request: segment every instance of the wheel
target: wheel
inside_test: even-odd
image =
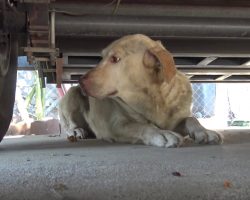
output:
[[[5,50],[1,50],[0,53],[0,108],[0,142],[1,142],[8,129],[10,123],[12,118],[15,99],[16,80],[17,74],[17,63],[18,47],[18,43],[17,38],[11,35],[12,36],[7,36],[9,41],[4,44],[0,44],[1,48],[6,48]]]

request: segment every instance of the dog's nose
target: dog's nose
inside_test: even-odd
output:
[[[88,78],[88,73],[85,73],[87,74],[82,75],[79,80],[79,81],[83,81]]]
[[[82,75],[79,79],[79,84],[81,84],[79,85],[84,84],[84,81],[85,83],[88,78],[88,74],[86,74]]]
[[[79,84],[82,90],[86,93],[87,93],[87,91],[90,85],[90,82],[88,73],[87,73],[83,75],[79,78]]]

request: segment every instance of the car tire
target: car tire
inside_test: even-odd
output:
[[[9,64],[7,73],[4,73],[4,75],[0,76],[0,142],[1,142],[7,131],[9,127],[12,118],[15,99],[16,82],[17,72],[17,66],[18,46],[18,41],[16,37],[11,35],[10,37],[9,35],[10,45],[5,47],[7,48],[11,48],[8,50],[10,51],[9,62],[5,62]],[[4,58],[3,56],[0,57]]]

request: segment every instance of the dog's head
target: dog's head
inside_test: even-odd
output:
[[[144,35],[137,34],[123,37],[120,39],[115,41],[102,51],[102,59],[96,68],[95,68],[80,78],[80,84],[82,89],[89,95],[96,98],[115,97],[120,97],[133,98],[140,93],[145,95],[153,88],[159,87],[164,83],[170,83],[176,74],[176,69],[172,55],[167,51],[159,41],[155,41]]]

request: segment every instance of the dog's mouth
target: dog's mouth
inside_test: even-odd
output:
[[[113,97],[119,92],[116,90],[111,92],[106,95],[102,96],[103,97],[94,94],[88,90],[87,91],[85,87],[79,87],[81,88],[81,92],[83,96],[90,96],[96,98],[102,98],[100,99],[107,97]]]
[[[107,97],[113,97],[114,96],[119,92],[116,90],[110,93],[108,93]]]
[[[81,89],[81,94],[84,96],[89,96],[88,91],[85,89],[84,85],[80,83],[79,85]]]
[[[88,78],[89,75],[84,75],[86,76],[82,76],[79,80],[79,83],[81,90],[82,95],[85,96],[90,96],[96,98],[102,99],[108,97],[114,97],[118,92],[115,88],[107,90],[106,90],[99,86],[101,85],[95,83],[93,80],[93,79]],[[109,92],[110,91],[112,92]]]
[[[86,96],[88,96],[85,90],[80,86],[79,86],[81,90],[79,91],[81,91],[81,95]]]

